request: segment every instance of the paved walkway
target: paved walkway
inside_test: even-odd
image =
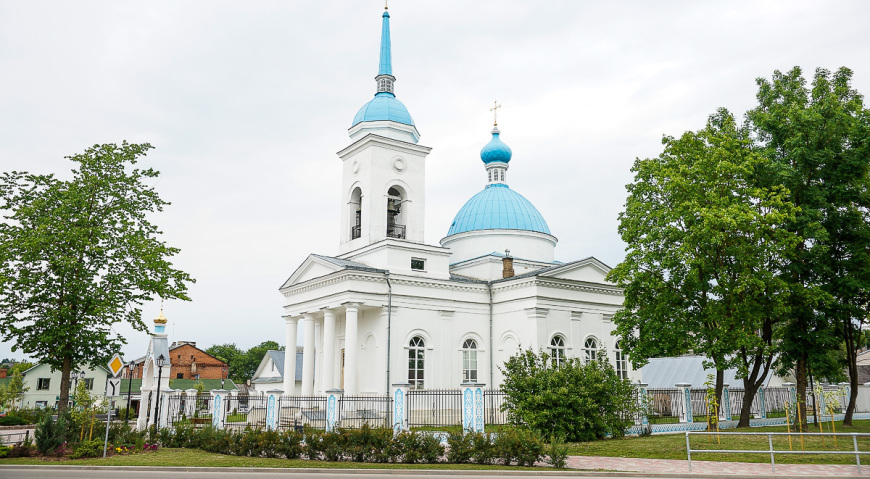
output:
[[[746,475],[775,477],[792,476],[820,477],[839,476],[859,476],[856,465],[781,464],[776,464],[774,473],[769,463],[717,462],[711,461],[692,461],[692,469],[690,473],[687,460],[646,459],[613,457],[579,456],[569,456],[567,463],[570,468],[589,470],[604,470],[661,474],[734,475]],[[870,463],[861,468],[864,477],[870,476]]]

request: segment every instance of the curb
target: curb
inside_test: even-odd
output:
[[[576,469],[561,471],[548,471],[476,470],[376,469],[308,468],[262,468],[222,467],[126,466],[13,465],[0,465],[0,471],[16,469],[27,470],[43,470],[60,471],[69,470],[142,471],[195,472],[219,471],[230,473],[263,474],[338,474],[367,475],[375,474],[390,475],[449,476],[461,475],[466,476],[535,476],[576,477],[580,474],[591,477],[640,477],[655,478],[659,477],[674,478],[741,479],[759,478],[806,479],[813,476],[804,475],[752,474],[748,475],[730,474],[651,473],[631,471],[622,472],[616,471],[600,471]],[[852,478],[859,476],[826,476],[827,479]]]

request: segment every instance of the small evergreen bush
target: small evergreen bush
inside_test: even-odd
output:
[[[456,464],[468,463],[473,455],[474,451],[473,433],[460,432],[452,432],[448,434],[448,441],[447,461]]]
[[[48,455],[54,453],[64,441],[64,434],[57,426],[51,415],[46,414],[38,425],[34,433],[36,449],[43,455]]]
[[[104,444],[102,440],[91,440],[89,441],[83,441],[76,445],[70,457],[71,459],[95,457],[102,456]]]

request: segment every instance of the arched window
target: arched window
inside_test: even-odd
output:
[[[478,378],[477,361],[477,342],[473,339],[466,339],[462,346],[462,382],[477,382]]]
[[[411,389],[424,389],[424,367],[425,345],[424,339],[419,336],[414,336],[409,343],[409,354],[408,381],[411,385]]]
[[[557,367],[562,365],[565,361],[566,357],[565,350],[565,341],[563,337],[559,335],[555,335],[551,340],[550,347],[550,353],[553,363],[553,365]]]
[[[625,354],[622,350],[621,341],[616,341],[614,346],[615,352],[615,356],[616,372],[618,377],[622,379],[628,379],[628,363],[627,358]]]
[[[599,344],[597,339],[593,337],[590,337],[585,340],[583,351],[584,350],[585,361],[587,362],[594,361],[598,358]]]
[[[362,194],[360,188],[355,188],[352,193],[349,204],[351,217],[350,216],[351,222],[351,240],[356,239],[361,237],[361,224],[362,220],[361,201]]]
[[[402,203],[404,200],[403,192],[397,187],[392,187],[388,189],[387,198],[387,237],[405,239],[405,228],[404,219],[402,215]]]

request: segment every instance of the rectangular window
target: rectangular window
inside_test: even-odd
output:
[[[50,378],[38,378],[37,381],[37,390],[48,390],[50,387]]]
[[[411,269],[415,271],[425,271],[425,261],[424,259],[416,258],[412,258],[411,261]]]
[[[93,390],[94,379],[92,378],[84,378],[83,381],[87,390]]]
[[[477,382],[477,350],[465,350],[463,353],[463,367],[462,376],[463,382]]]
[[[176,378],[177,379],[183,379],[184,374],[182,373],[177,373]]]
[[[43,409],[47,408],[47,401],[36,401],[35,404],[36,408],[39,409]]]

